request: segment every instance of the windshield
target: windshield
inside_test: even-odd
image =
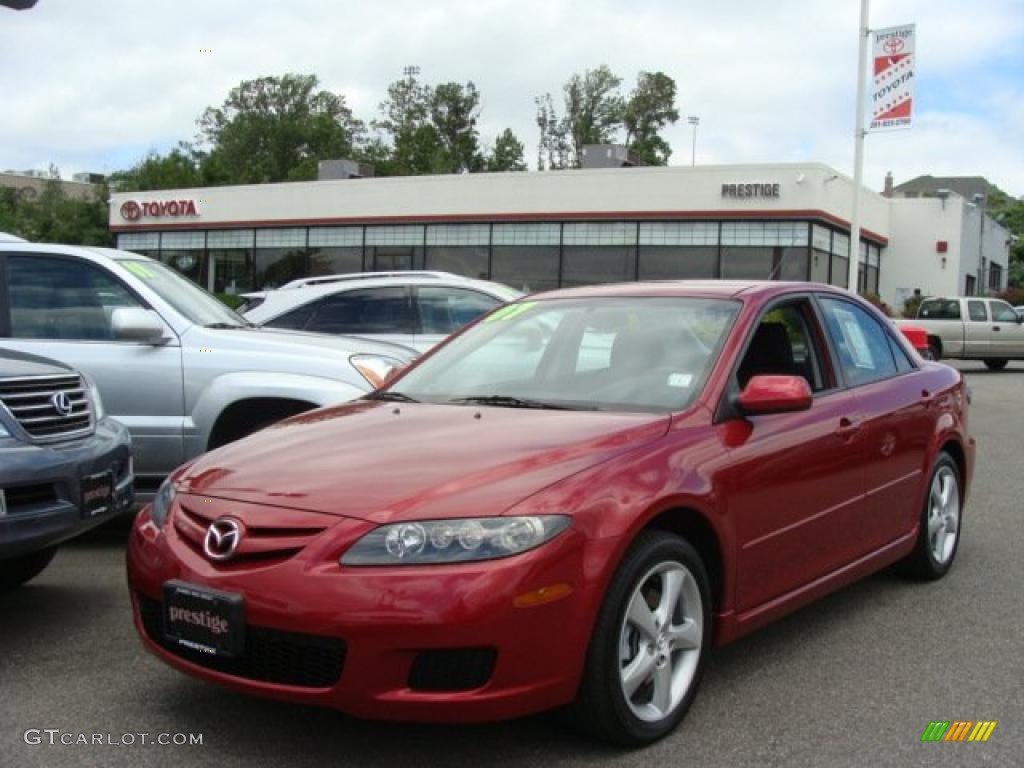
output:
[[[625,411],[669,411],[683,409],[700,392],[740,304],[734,301],[678,297],[664,298],[618,297],[525,301],[504,306],[442,348],[395,383],[392,396],[439,403]]]
[[[122,260],[118,262],[136,277],[144,281],[146,285],[192,323],[204,326],[248,327],[250,323],[226,306],[213,296],[162,263],[150,260]]]

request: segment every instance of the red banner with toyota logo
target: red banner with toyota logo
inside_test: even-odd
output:
[[[872,116],[869,130],[883,130],[911,127],[915,71],[915,25],[910,24],[897,27],[875,30],[871,34],[873,42],[873,67]]]

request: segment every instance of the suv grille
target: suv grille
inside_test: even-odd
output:
[[[346,643],[341,639],[303,634],[250,625],[245,629],[245,649],[239,657],[230,659],[218,658],[177,645],[165,640],[162,629],[162,603],[137,592],[137,598],[143,627],[150,639],[168,651],[190,662],[208,669],[251,680],[304,687],[330,687],[336,684],[340,677],[346,653]]]
[[[67,375],[0,379],[0,403],[6,407],[24,431],[32,437],[40,439],[51,439],[88,433],[92,425],[92,414],[88,395],[80,375]]]

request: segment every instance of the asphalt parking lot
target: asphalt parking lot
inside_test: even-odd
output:
[[[434,727],[359,722],[332,712],[244,697],[180,675],[143,651],[131,625],[123,568],[124,526],[102,530],[63,549],[51,567],[30,585],[0,598],[0,766],[234,765],[471,766],[633,765],[746,766],[1017,766],[1024,755],[1024,572],[1022,520],[1024,509],[1024,363],[995,374],[976,364],[961,364],[973,389],[972,430],[979,441],[978,463],[957,563],[945,581],[921,586],[886,572],[859,583],[713,655],[703,688],[683,728],[644,752],[621,752],[587,742],[552,714],[497,725]],[[988,743],[920,743],[921,733],[930,720],[998,720]],[[56,729],[69,735],[137,741],[134,745],[58,744],[27,744],[24,733],[31,729]],[[137,734],[202,734],[200,745],[142,745]]]

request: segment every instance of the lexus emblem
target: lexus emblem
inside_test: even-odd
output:
[[[57,392],[49,399],[52,405],[58,414],[62,417],[67,417],[71,415],[73,406],[68,395],[64,392]]]
[[[204,552],[210,560],[223,561],[230,559],[235,553],[241,541],[243,534],[243,526],[238,520],[228,517],[222,517],[211,523],[206,533],[203,546]]]
[[[130,200],[123,203],[120,208],[120,213],[123,218],[128,221],[136,221],[140,219],[142,215],[142,208],[137,202]]]

